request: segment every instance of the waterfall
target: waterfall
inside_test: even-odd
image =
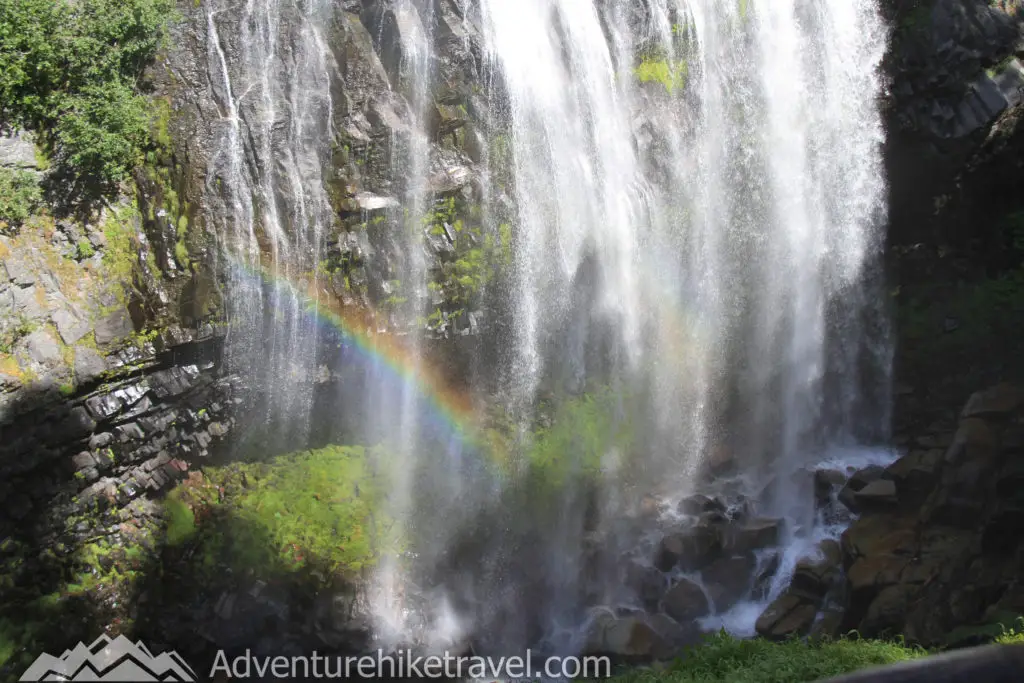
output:
[[[378,0],[361,4],[368,27],[391,81],[378,101],[387,103],[392,184],[381,185],[398,198],[385,216],[389,241],[401,246],[390,332],[403,334],[409,379],[397,387],[385,384],[379,367],[367,369],[358,388],[344,388],[333,408],[339,414],[358,404],[376,406],[362,436],[387,436],[396,454],[389,463],[391,514],[412,549],[384,559],[374,579],[373,608],[381,636],[394,645],[421,629],[439,645],[472,633],[477,646],[511,653],[538,640],[555,650],[576,649],[589,606],[629,604],[616,563],[637,550],[638,531],[626,514],[643,493],[679,501],[723,463],[731,463],[760,514],[788,519],[785,546],[816,539],[813,493],[792,476],[861,446],[884,444],[888,436],[889,343],[878,267],[886,218],[879,69],[887,38],[876,0]],[[229,352],[236,365],[249,368],[268,396],[258,418],[276,416],[275,443],[300,445],[309,434],[313,388],[326,352],[304,293],[322,294],[311,282],[325,246],[341,230],[328,193],[339,104],[332,13],[344,12],[324,0],[249,0],[242,7],[217,0],[207,10],[208,66],[221,118],[205,191],[232,278]],[[474,116],[493,147],[477,155],[474,171],[483,232],[492,237],[510,224],[510,257],[503,286],[487,293],[503,318],[487,397],[515,424],[508,456],[492,467],[478,442],[437,436],[425,415],[422,379],[429,369],[422,320],[431,312],[431,271],[423,226],[446,193],[433,120],[441,47],[461,31],[480,72]],[[549,418],[541,399],[586,396],[594,427],[632,436],[605,446],[596,465],[579,455],[585,433],[554,443],[569,479],[540,483],[560,487],[557,502],[532,500],[530,453]],[[442,10],[464,22],[456,32]],[[596,484],[578,473],[595,468]]]
[[[226,246],[230,311],[229,366],[249,377],[265,399],[249,429],[252,442],[266,446],[303,443],[308,436],[312,381],[317,372],[317,325],[293,290],[279,283],[293,281],[301,294],[311,291],[315,309],[316,290],[308,287],[310,275],[320,261],[323,242],[333,220],[323,175],[332,151],[334,105],[330,88],[333,59],[322,33],[331,5],[323,0],[289,3],[274,0],[248,0],[240,7],[232,3],[213,3],[206,9],[210,75],[221,118],[216,148],[212,151],[207,175],[206,214]],[[284,415],[288,420],[273,420],[274,430],[261,429],[275,416]]]

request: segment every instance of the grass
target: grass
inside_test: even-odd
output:
[[[925,656],[927,651],[900,643],[846,638],[831,641],[805,642],[797,640],[775,643],[760,639],[740,640],[722,633],[707,638],[704,644],[690,649],[686,656],[660,671],[651,669],[630,671],[613,679],[621,683],[797,683],[810,682],[874,666],[892,664]]]

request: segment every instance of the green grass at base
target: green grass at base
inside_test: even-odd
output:
[[[711,636],[701,645],[688,650],[686,656],[660,670],[640,669],[625,673],[612,679],[617,683],[806,683],[870,667],[895,663],[925,656],[928,651],[894,642],[848,639],[815,642],[789,641],[776,643],[761,639],[742,640],[723,634]]]

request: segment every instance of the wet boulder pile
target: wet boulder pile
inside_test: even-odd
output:
[[[1024,393],[1018,387],[1002,384],[973,395],[962,410],[954,432],[938,426],[910,440],[902,457],[887,468],[870,468],[851,477],[837,497],[860,515],[843,534],[839,547],[829,544],[819,560],[805,560],[799,564],[789,588],[762,615],[757,624],[758,633],[775,638],[818,633],[833,635],[855,629],[865,637],[903,634],[908,640],[930,646],[970,644],[995,635],[1024,613],[1024,589],[1018,584],[1024,556]],[[833,586],[826,601],[821,594],[825,584]]]

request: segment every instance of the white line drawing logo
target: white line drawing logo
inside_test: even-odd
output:
[[[122,635],[113,640],[104,634],[88,646],[80,642],[74,649],[65,651],[59,658],[45,653],[39,656],[21,677],[19,681],[100,681],[123,682],[165,682],[194,683],[197,675],[176,652],[168,651],[155,657],[142,642],[133,643]]]

